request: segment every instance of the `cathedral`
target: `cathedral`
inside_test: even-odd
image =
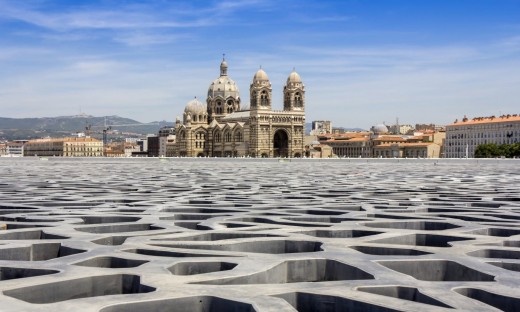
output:
[[[238,86],[228,75],[228,64],[224,58],[220,65],[220,76],[210,84],[205,105],[196,98],[190,101],[185,107],[182,120],[177,116],[175,128],[176,137],[175,152],[176,156],[197,157],[302,157],[304,153],[305,115],[305,88],[298,73],[294,71],[288,76],[283,93],[283,110],[272,110],[272,87],[266,72],[260,68],[255,74],[249,89],[250,97],[250,105],[242,105]]]

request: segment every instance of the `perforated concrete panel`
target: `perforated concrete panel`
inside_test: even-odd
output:
[[[257,311],[519,311],[520,301],[520,162],[513,160],[338,159],[334,160],[218,159],[126,159],[0,158],[0,311]]]

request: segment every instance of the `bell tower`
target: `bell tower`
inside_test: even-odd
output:
[[[261,67],[255,74],[252,82],[250,86],[250,107],[251,111],[256,110],[271,110],[272,106],[272,87],[268,77],[264,70]]]
[[[300,75],[293,69],[288,78],[284,87],[284,111],[305,111],[305,88],[302,82]]]

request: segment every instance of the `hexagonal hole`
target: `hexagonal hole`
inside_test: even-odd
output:
[[[457,241],[474,240],[474,238],[470,238],[453,236],[449,236],[430,234],[410,234],[408,235],[400,236],[382,239],[378,240],[370,241],[372,243],[391,244],[406,245],[419,246],[442,247],[451,247],[450,242]]]
[[[378,228],[400,229],[409,230],[415,230],[438,231],[450,229],[459,228],[460,226],[445,222],[427,221],[404,221],[402,222],[373,222],[365,223],[364,226]]]
[[[362,230],[311,230],[313,231],[300,232],[303,234],[312,236],[316,237],[329,238],[356,238],[369,236],[381,234],[385,232],[382,232]]]
[[[98,257],[79,262],[75,263],[73,265],[90,267],[109,268],[130,268],[137,267],[141,265],[150,262],[145,260],[140,260],[128,259],[116,257],[107,256],[105,257]]]
[[[43,243],[41,244],[33,244],[29,246],[24,247],[4,248],[0,249],[0,260],[21,261],[43,261],[67,256],[85,252],[86,250],[79,249],[63,246],[59,243]]]
[[[165,228],[155,226],[148,224],[114,224],[112,225],[95,226],[87,227],[75,228],[75,230],[83,232],[94,233],[99,234],[112,233],[129,232],[146,231],[157,230],[161,230]]]
[[[223,311],[246,312],[256,312],[252,304],[231,300],[213,296],[194,296],[190,297],[148,301],[118,304],[113,306],[106,307],[100,310],[100,312],[116,312],[139,311],[157,311],[180,312],[184,312],[188,311],[193,312],[219,312]]]
[[[468,233],[472,233],[470,234],[484,235],[500,237],[509,237],[511,236],[520,234],[520,230],[518,229],[498,228],[486,228],[484,229],[475,230]]]
[[[83,220],[83,224],[99,224],[118,223],[131,222],[135,222],[139,221],[142,217],[124,216],[80,216],[79,218]]]
[[[239,232],[237,233],[206,233],[195,235],[180,237],[168,238],[152,239],[152,241],[213,241],[226,240],[248,238],[255,238],[262,237],[260,238],[271,237],[283,237],[279,235],[268,234],[252,233]]]
[[[0,280],[7,280],[23,278],[39,276],[54,274],[61,272],[57,270],[41,269],[24,268],[10,267],[0,267]]]
[[[454,261],[442,260],[403,260],[401,261],[378,261],[378,263],[392,270],[409,275],[419,280],[432,281],[472,281],[491,282],[495,280],[494,276],[479,271],[465,266]]]
[[[520,263],[512,262],[486,262],[489,264],[502,268],[507,270],[520,272]]]
[[[15,298],[29,303],[38,304],[42,304],[53,303],[82,298],[112,295],[146,293],[155,291],[155,288],[144,285],[140,283],[140,277],[136,275],[118,274],[119,275],[95,276],[75,279],[49,283],[7,290],[2,293],[7,296]]]
[[[342,297],[328,295],[298,292],[288,293],[274,296],[285,300],[295,308],[299,312],[303,312],[328,311],[332,312],[347,311],[359,311],[382,312],[399,312],[401,311],[370,303]]]
[[[414,249],[394,248],[378,247],[372,246],[349,246],[353,249],[363,253],[372,255],[391,256],[418,256],[431,254],[431,253]]]
[[[424,294],[418,289],[413,287],[395,286],[370,286],[366,287],[358,287],[357,290],[373,294],[396,298],[420,303],[430,305],[446,308],[452,308],[452,307],[438,300],[428,296]]]
[[[199,245],[191,244],[150,244],[154,246],[189,249],[217,250],[222,251],[258,253],[277,254],[294,253],[315,252],[321,251],[322,242],[306,241],[282,240],[271,240],[263,241],[258,240],[254,241],[220,244],[203,244]]]
[[[520,259],[520,251],[515,250],[493,249],[482,249],[484,250],[479,250],[467,253],[470,256],[485,258],[491,258],[512,259]]]
[[[475,288],[462,288],[457,288],[453,290],[462,295],[467,297],[484,303],[488,305],[507,312],[515,312],[520,311],[520,298],[512,297],[507,296],[498,294],[481,289]]]
[[[288,260],[264,271],[245,276],[233,277],[201,282],[196,282],[196,284],[230,285],[253,284],[271,284],[290,283],[313,282],[339,281],[350,280],[361,280],[374,279],[374,276],[358,268],[335,260],[325,259],[303,259],[301,260]]]
[[[237,266],[237,263],[221,262],[180,262],[167,269],[173,274],[176,275],[193,275],[224,271],[231,270]]]
[[[0,240],[38,240],[59,239],[69,239],[69,237],[59,235],[51,234],[41,230],[31,230],[29,231],[23,231],[13,232],[2,234],[0,234]]]

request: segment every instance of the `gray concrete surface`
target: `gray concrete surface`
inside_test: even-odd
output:
[[[218,159],[126,159],[0,158],[0,311],[264,311],[520,311],[520,161],[510,160],[338,159],[334,160]]]

